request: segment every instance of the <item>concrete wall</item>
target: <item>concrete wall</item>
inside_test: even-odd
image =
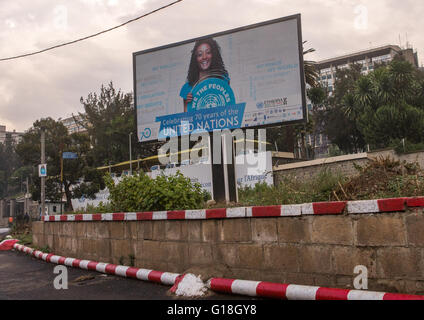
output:
[[[8,221],[7,217],[8,215],[6,211],[7,207],[6,205],[6,201],[2,199],[0,199],[0,227],[5,227],[8,225]]]
[[[0,228],[3,227],[7,227],[8,225],[8,219],[6,218],[0,218]]]
[[[155,270],[181,273],[191,268],[217,270],[214,276],[236,277],[240,279],[345,288],[352,288],[354,276],[353,272],[355,265],[365,265],[369,270],[369,290],[418,294],[424,294],[424,219],[423,209],[398,213],[325,216],[281,217],[277,218],[245,218],[235,219],[164,221],[92,222],[33,222],[33,242],[39,247],[49,246],[55,254],[82,259],[89,259],[102,262],[130,265],[134,256],[134,266]]]
[[[417,162],[423,170],[424,168],[424,151],[406,154],[398,155],[392,150],[383,150],[379,151],[335,157],[319,159],[281,165],[273,168],[274,176],[274,183],[279,184],[282,180],[282,178],[288,176],[303,180],[311,178],[315,176],[324,169],[327,169],[335,174],[339,173],[346,176],[354,176],[359,172],[355,169],[355,165],[364,166],[372,159],[383,157],[389,157],[395,160],[404,161],[411,163]]]

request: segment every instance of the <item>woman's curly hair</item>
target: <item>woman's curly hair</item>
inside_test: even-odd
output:
[[[190,86],[193,86],[199,79],[199,75],[200,69],[199,71],[198,63],[196,57],[196,52],[198,48],[201,44],[207,44],[211,47],[212,58],[211,65],[209,69],[212,72],[228,78],[228,73],[223,62],[220,51],[221,49],[217,42],[212,38],[205,39],[196,41],[192,53],[188,73],[187,80]]]

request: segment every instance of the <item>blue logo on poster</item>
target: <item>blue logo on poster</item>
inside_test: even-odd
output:
[[[192,102],[187,105],[187,112],[194,111],[216,107],[222,107],[228,105],[235,105],[235,98],[234,93],[227,81],[219,78],[209,78],[203,81],[202,81],[195,86],[194,87],[191,92],[193,96]]]
[[[149,128],[145,128],[143,132],[140,132],[140,141],[144,139],[142,138],[146,138],[146,139],[150,137],[151,135],[151,129]]]

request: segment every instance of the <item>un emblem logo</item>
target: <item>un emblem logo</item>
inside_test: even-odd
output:
[[[234,93],[227,81],[219,78],[207,78],[196,85],[192,90],[193,99],[191,103],[188,104],[187,111],[194,111],[216,107],[222,107],[227,105],[231,105],[235,104],[235,98]]]

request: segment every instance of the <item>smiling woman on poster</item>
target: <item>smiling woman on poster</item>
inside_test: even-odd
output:
[[[230,86],[230,79],[221,56],[220,47],[214,39],[208,38],[196,42],[192,53],[186,82],[180,91],[180,95],[183,99],[184,103],[184,112],[188,112],[209,108],[221,106],[225,106],[229,104],[235,104],[234,94]]]

